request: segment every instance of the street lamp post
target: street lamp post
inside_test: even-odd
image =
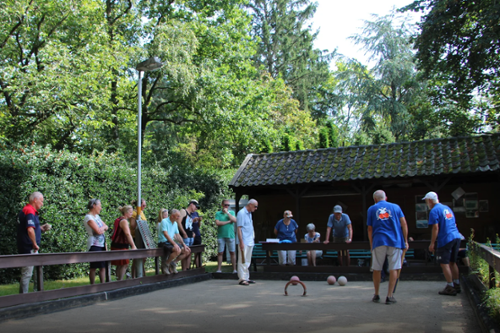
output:
[[[142,135],[142,76],[143,72],[159,70],[163,65],[159,58],[155,57],[152,57],[147,60],[137,64],[136,69],[138,72],[138,172],[138,189],[137,212],[137,220],[141,220],[141,206],[142,202],[141,197],[141,157]],[[142,277],[143,268],[143,264],[142,260],[137,260],[136,271],[136,277]],[[137,230],[136,233],[137,236]]]

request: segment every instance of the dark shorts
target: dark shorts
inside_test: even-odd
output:
[[[90,263],[90,267],[91,269],[95,269],[106,268],[107,266],[107,261],[100,261],[98,262],[92,262]],[[96,252],[105,251],[105,247],[103,247],[91,246],[91,249],[90,247],[89,252]]]
[[[451,241],[442,247],[436,249],[436,258],[439,264],[448,264],[451,262],[455,263],[457,260],[457,258],[460,246],[461,239],[459,238],[458,238]]]
[[[201,236],[195,236],[194,239],[193,245],[201,245],[202,243],[202,241]]]
[[[172,253],[173,245],[167,242],[162,242],[164,243],[159,243],[158,246],[159,248],[163,248],[164,252],[164,256],[167,257]]]

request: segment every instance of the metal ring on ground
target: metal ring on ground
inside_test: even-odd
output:
[[[290,284],[292,284],[292,282],[295,282],[302,285],[303,289],[304,289],[303,294],[302,296],[306,296],[306,288],[305,284],[301,281],[289,281],[286,285],[284,290],[285,296],[288,296],[287,289]]]

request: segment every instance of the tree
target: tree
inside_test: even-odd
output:
[[[464,0],[451,1],[447,0],[417,0],[401,10],[409,10],[426,12],[419,24],[420,32],[415,39],[415,45],[417,52],[418,65],[428,77],[439,77],[443,83],[442,88],[442,95],[450,97],[463,107],[470,106],[476,93],[481,92],[486,93],[490,91],[498,97],[495,86],[498,86],[500,62],[500,28],[498,21],[500,14],[500,2],[493,0],[472,1]]]
[[[329,70],[328,66],[332,55],[313,48],[313,43],[317,33],[311,33],[311,26],[306,24],[314,15],[317,5],[309,0],[250,0],[248,6],[252,14],[253,35],[259,39],[258,49],[254,59],[257,66],[261,66],[275,78],[281,78],[293,89],[293,97],[300,101],[300,109],[310,111],[316,116],[315,106],[312,102],[315,92],[328,77]]]

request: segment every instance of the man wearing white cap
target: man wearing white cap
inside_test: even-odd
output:
[[[461,291],[459,280],[459,270],[456,264],[461,238],[460,234],[457,228],[455,218],[453,212],[449,207],[439,203],[438,197],[435,192],[428,192],[423,199],[430,210],[428,224],[432,226],[432,233],[431,242],[429,248],[430,253],[435,251],[434,247],[437,238],[436,258],[440,264],[447,283],[445,288],[438,294],[456,296],[457,292]]]
[[[350,219],[348,215],[343,213],[341,205],[336,205],[333,210],[333,214],[330,215],[327,225],[327,229],[324,244],[328,244],[329,242],[330,234],[332,234],[333,239],[333,243],[351,243],[352,241],[353,232],[351,223]],[[340,250],[338,255],[340,266],[349,266],[350,261],[349,250]]]

